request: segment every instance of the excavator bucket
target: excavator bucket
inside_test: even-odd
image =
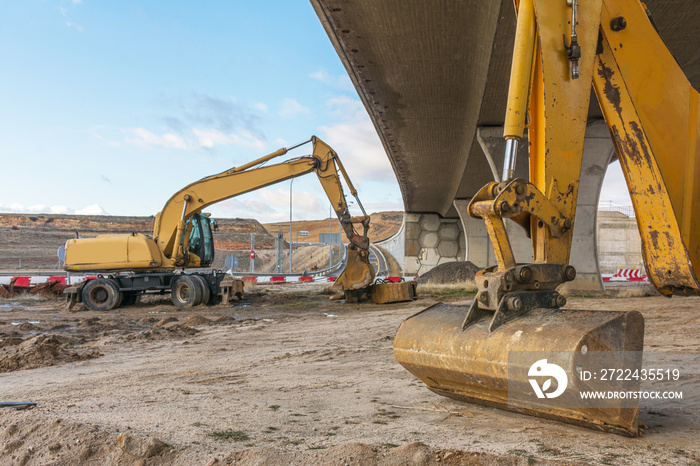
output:
[[[352,290],[359,290],[367,287],[373,282],[375,275],[374,269],[365,255],[363,255],[357,250],[352,250],[348,249],[346,265],[344,270],[335,282],[332,288],[345,291]]]
[[[490,317],[486,316],[468,325],[463,325],[468,308],[464,306],[437,304],[406,319],[397,330],[394,341],[394,355],[398,362],[438,394],[460,400],[509,410],[630,436],[639,436],[638,417],[638,400],[629,396],[625,399],[591,399],[582,392],[633,392],[639,390],[639,380],[604,380],[611,369],[633,370],[641,368],[644,327],[643,316],[637,311],[618,312],[546,309],[536,308],[489,331]]]

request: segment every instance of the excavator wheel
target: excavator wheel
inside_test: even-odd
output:
[[[198,279],[191,275],[182,275],[173,280],[171,287],[171,300],[176,307],[181,308],[186,308],[196,306],[202,302],[202,288]]]
[[[197,280],[199,282],[202,294],[201,303],[204,304],[208,304],[210,300],[211,295],[211,291],[209,285],[206,279],[200,275],[193,275]]]
[[[131,306],[137,303],[139,299],[139,294],[135,292],[122,292],[123,296],[121,305],[124,306]]]
[[[85,305],[91,309],[101,311],[108,311],[116,308],[122,303],[122,294],[117,285],[113,280],[105,278],[97,278],[89,281],[82,289],[82,300]]]

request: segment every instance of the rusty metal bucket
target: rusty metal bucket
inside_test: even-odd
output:
[[[375,275],[374,269],[367,258],[367,255],[362,253],[357,250],[348,250],[346,265],[342,273],[335,282],[332,288],[338,290],[357,290],[368,287],[373,282]]]
[[[643,348],[644,320],[638,311],[620,312],[544,309],[534,309],[524,315],[502,325],[490,332],[488,328],[490,318],[486,316],[463,329],[463,323],[468,306],[437,304],[406,319],[397,330],[394,341],[394,356],[400,364],[438,394],[456,399],[509,410],[630,436],[639,436],[638,400],[582,400],[579,392],[605,390],[638,391],[639,381],[602,381],[589,370],[589,380],[582,380],[581,371],[601,364],[630,370],[641,369],[641,352]],[[556,400],[538,397],[533,381],[539,378],[533,372],[543,360],[546,365],[555,363],[566,372],[566,383],[558,380],[543,383],[544,388],[562,386],[567,389]],[[603,356],[592,363],[594,355]]]

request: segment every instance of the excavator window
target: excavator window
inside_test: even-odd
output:
[[[203,246],[203,250],[200,256],[202,260],[202,264],[210,265],[213,260],[214,256],[214,247],[212,231],[211,224],[211,219],[205,216],[201,216],[201,223]]]
[[[192,216],[189,221],[191,226],[188,247],[189,251],[199,257],[201,261],[200,266],[209,266],[213,260],[214,255],[213,238],[209,217],[198,214]]]

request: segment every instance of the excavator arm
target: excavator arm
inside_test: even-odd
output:
[[[283,148],[249,163],[202,179],[185,186],[170,198],[155,219],[152,240],[142,235],[119,236],[113,235],[103,238],[71,240],[67,252],[66,267],[71,270],[137,270],[142,271],[194,267],[201,267],[202,259],[190,251],[189,243],[190,239],[191,219],[209,206],[227,199],[286,180],[315,172],[337,215],[350,244],[346,268],[336,282],[336,287],[345,290],[355,290],[368,287],[374,279],[374,270],[369,261],[369,240],[367,236],[370,219],[363,208],[356,191],[335,151],[314,135],[308,140],[289,148]],[[309,142],[314,146],[312,155],[300,157],[276,164],[263,165],[267,162]],[[355,217],[350,215],[340,178],[342,175],[362,211],[363,216]],[[142,246],[146,259],[136,263],[131,261],[136,242]],[[131,254],[112,259],[114,249],[128,250]],[[361,233],[357,231],[356,225],[362,225]]]
[[[573,395],[566,404],[532,403],[531,377],[538,367],[524,363],[523,355],[548,353],[566,373],[570,394],[596,386],[576,377],[585,355],[603,353],[603,358],[622,354],[614,363],[631,371],[640,367],[645,322],[637,311],[595,312],[561,308],[567,301],[556,289],[577,276],[574,267],[569,264],[585,132],[592,85],[599,100],[629,188],[639,226],[647,270],[655,286],[665,295],[699,293],[700,247],[700,137],[698,93],[693,89],[659,36],[640,0],[589,0],[585,1],[515,0],[518,15],[504,133],[506,144],[502,182],[491,182],[478,191],[468,206],[470,216],[484,220],[498,265],[480,271],[475,278],[479,292],[469,308],[437,305],[404,321],[397,332],[393,349],[397,360],[439,394],[629,435],[639,435],[637,405],[612,402],[604,406],[587,404]],[[508,218],[524,228],[532,241],[534,262],[527,264],[517,263],[504,224]],[[529,148],[529,180],[513,178],[518,144],[524,139],[526,129]]]
[[[350,245],[346,269],[337,281],[337,287],[346,290],[366,288],[374,279],[374,270],[369,261],[369,240],[367,236],[369,228],[369,217],[364,210],[355,189],[336,152],[320,139],[314,136],[307,141],[289,148],[283,148],[247,164],[204,178],[185,187],[171,197],[156,218],[153,235],[163,254],[173,266],[190,266],[187,241],[186,226],[189,219],[211,205],[236,196],[312,172],[316,174],[338,218]],[[309,142],[313,145],[313,155],[301,157],[284,162],[270,165],[263,164]],[[356,218],[350,215],[340,178],[341,173],[364,215]],[[362,233],[358,233],[354,226],[358,224],[362,226]]]

